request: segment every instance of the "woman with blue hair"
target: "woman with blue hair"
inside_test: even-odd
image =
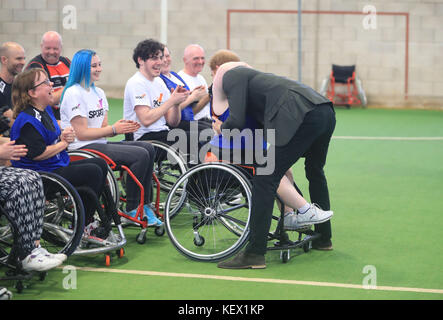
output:
[[[76,135],[75,141],[68,146],[70,150],[83,148],[97,150],[110,158],[118,165],[125,165],[131,170],[144,187],[144,212],[148,219],[148,225],[160,226],[163,222],[157,218],[149,205],[151,197],[151,184],[155,152],[152,145],[143,141],[127,141],[111,142],[106,139],[119,134],[134,133],[141,125],[135,121],[120,119],[112,125],[108,124],[108,114],[109,106],[104,91],[94,84],[99,80],[102,69],[101,60],[95,51],[83,49],[77,52],[73,57],[70,69],[69,79],[62,94],[60,107],[61,113],[61,128],[72,126]],[[127,184],[127,190],[126,214],[135,217],[140,200],[140,193],[135,181],[128,179]]]

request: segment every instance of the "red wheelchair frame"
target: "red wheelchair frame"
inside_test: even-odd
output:
[[[80,149],[94,154],[105,160],[108,165],[112,171],[118,171],[122,172],[125,171],[134,181],[140,189],[140,203],[137,209],[135,217],[130,216],[120,210],[119,206],[117,206],[117,210],[119,215],[135,223],[140,225],[142,229],[146,229],[148,227],[148,223],[147,218],[143,219],[144,193],[144,187],[137,178],[127,166],[123,165],[118,165],[110,158],[106,155],[96,150],[90,149]],[[160,197],[160,185],[159,181],[153,172],[153,179],[156,184],[157,192],[157,196],[155,200],[155,214],[159,217],[163,219],[163,214],[161,214],[159,209]],[[71,161],[80,160],[80,157],[75,156],[71,156]],[[120,201],[126,201],[126,199],[120,197]],[[121,179],[121,174],[120,177],[118,180]]]
[[[326,97],[336,105],[346,105],[347,109],[352,105],[364,105],[365,103],[360,98],[360,94],[356,84],[357,79],[356,75],[355,66],[343,66],[333,65],[332,70],[329,77],[329,83],[326,94]],[[346,86],[346,93],[341,93],[337,92],[336,86]]]

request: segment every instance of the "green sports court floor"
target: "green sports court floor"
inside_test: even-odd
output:
[[[295,300],[299,299],[404,300],[443,300],[443,112],[429,110],[337,109],[337,125],[331,144],[326,168],[331,200],[334,250],[329,252],[295,250],[287,263],[282,263],[277,250],[267,253],[267,268],[263,270],[229,270],[217,269],[216,264],[191,261],[177,252],[166,235],[158,237],[149,229],[146,243],[141,245],[134,241],[139,229],[133,227],[124,229],[128,241],[124,258],[114,257],[110,267],[105,266],[103,255],[88,257],[71,256],[62,268],[50,271],[44,281],[32,280],[20,295],[11,287],[15,300],[58,299],[78,300],[113,299],[135,300],[144,299],[167,300]],[[295,179],[306,196],[308,192],[301,160],[293,168]],[[111,108],[110,123],[122,116],[122,101],[110,99]]]

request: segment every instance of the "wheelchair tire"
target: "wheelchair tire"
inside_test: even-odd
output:
[[[39,173],[42,179],[46,201],[41,245],[46,248],[49,252],[53,252],[63,253],[69,256],[74,252],[79,244],[83,234],[84,226],[85,212],[81,198],[75,188],[64,178],[54,173],[40,171]]]
[[[163,154],[167,157],[164,159],[159,159],[156,157],[154,164],[154,172],[160,184],[160,202],[159,204],[160,210],[164,212],[166,199],[172,187],[175,183],[188,169],[185,159],[179,152],[167,144],[153,140],[149,140],[145,141],[153,145],[157,155]],[[175,198],[171,200],[175,205],[175,211],[179,209],[183,204],[184,199],[181,195],[177,193]],[[154,181],[152,188],[152,206],[155,207],[156,203],[155,203],[157,195],[157,189]],[[171,214],[175,213],[171,206]]]
[[[187,171],[173,186],[167,198],[165,210],[165,226],[170,240],[174,246],[180,253],[193,260],[217,262],[233,255],[243,247],[249,236],[249,224],[251,196],[251,186],[249,181],[241,171],[232,165],[220,163],[209,163],[198,165]],[[178,191],[184,202],[179,209],[171,202]]]

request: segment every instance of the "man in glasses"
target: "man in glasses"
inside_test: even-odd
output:
[[[13,42],[5,42],[0,47],[0,63],[1,67],[0,72],[0,134],[4,136],[8,136],[9,130],[13,123],[12,114],[11,89],[13,80],[14,80],[15,76],[21,72],[25,64],[25,53],[24,49],[20,44]]]
[[[62,92],[68,78],[71,61],[66,57],[61,56],[62,48],[62,38],[60,34],[54,31],[48,31],[42,36],[41,45],[41,53],[32,59],[27,66],[26,69],[35,68],[41,68],[45,70],[49,76],[50,80],[53,84],[53,90],[54,88],[53,97],[54,101],[52,106],[54,115],[58,121],[60,118],[60,114],[59,105]]]

